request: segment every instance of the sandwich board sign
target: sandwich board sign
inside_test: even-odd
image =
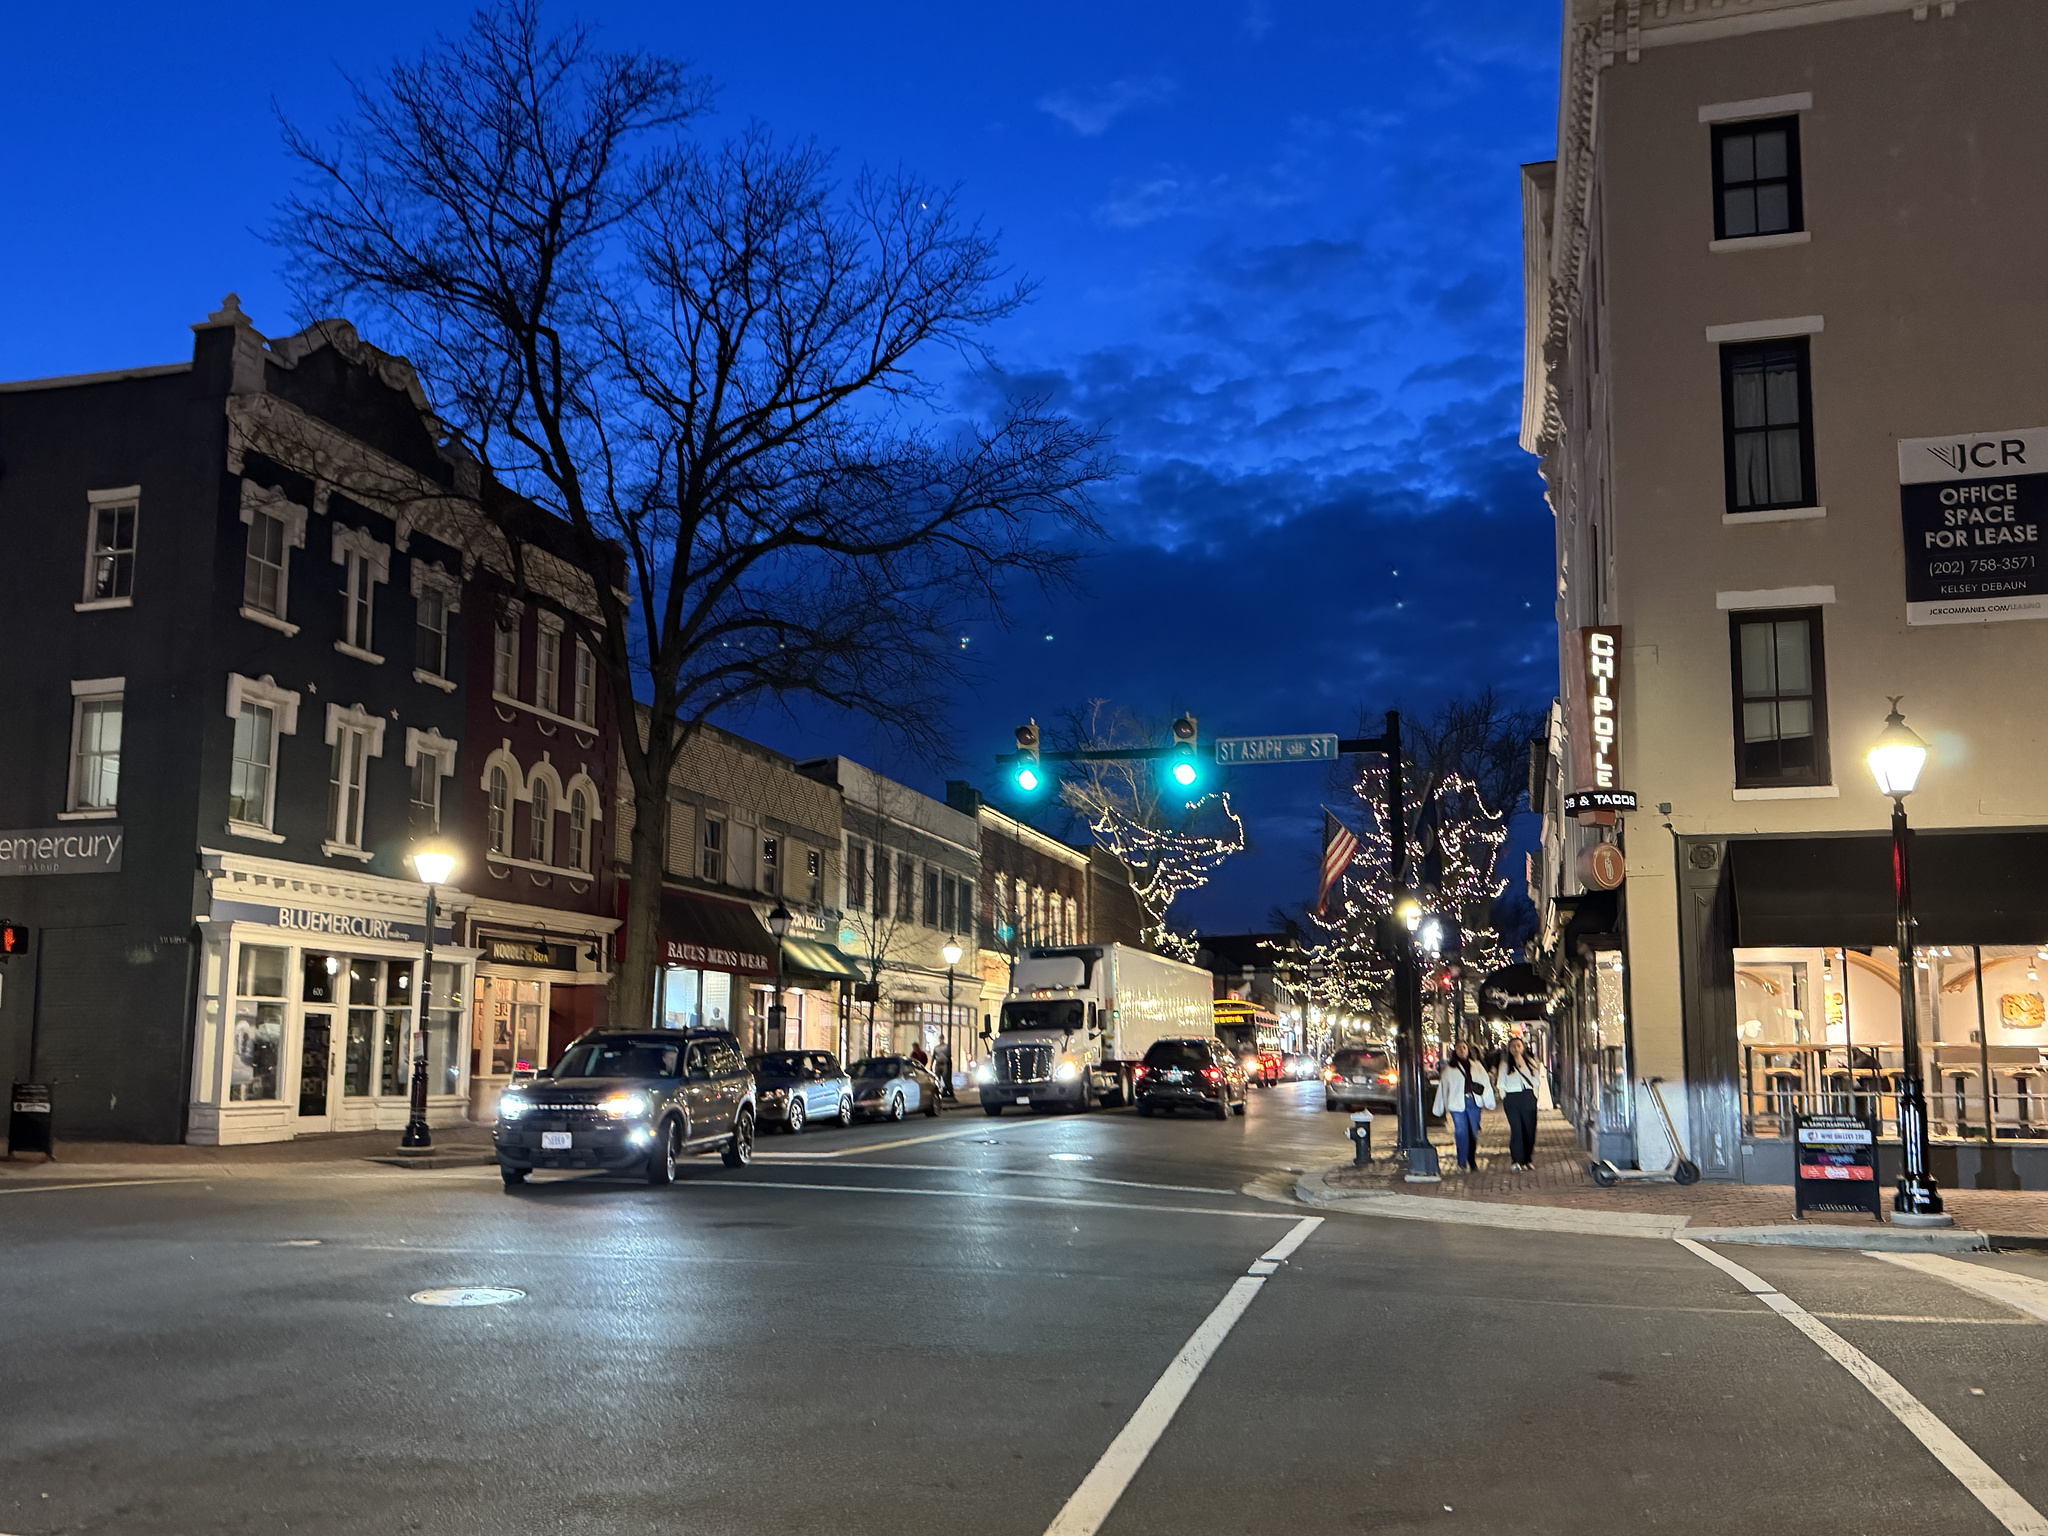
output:
[[[1883,1216],[1875,1163],[1876,1122],[1865,1115],[1795,1114],[1795,1215],[1802,1218],[1809,1212],[1848,1213],[1867,1212],[1881,1223]]]

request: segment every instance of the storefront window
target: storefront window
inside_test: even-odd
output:
[[[385,974],[383,992],[383,1023],[381,1091],[385,1096],[409,1095],[413,1043],[411,1037],[413,1018],[411,1005],[414,962],[406,959],[382,962]]]
[[[337,956],[308,952],[303,959],[303,1000],[310,1003],[333,1004],[336,1000],[336,989],[343,962]]]
[[[703,972],[701,990],[704,1026],[713,1029],[731,1029],[733,1025],[731,1000],[732,976],[723,972]]]
[[[277,1100],[285,1014],[287,951],[282,948],[246,945],[240,951],[232,1056],[230,1062],[229,1099],[233,1101]]]
[[[460,1088],[460,1023],[462,1011],[462,997],[460,989],[460,965],[448,962],[436,962],[433,967],[427,1031],[428,1081],[430,1094],[451,1094]]]
[[[1626,1020],[1625,960],[1619,949],[1600,952],[1594,965],[1596,1038],[1598,1059],[1601,1130],[1613,1134],[1625,1134],[1632,1126],[1631,1066],[1628,1058]]]
[[[671,966],[663,971],[659,1017],[661,1028],[685,1029],[696,1025],[699,993],[699,972]]]
[[[378,1035],[378,1011],[379,962],[367,959],[353,959],[348,962],[348,998],[349,1006],[344,1066],[344,1095],[357,1097],[368,1096],[373,1091]]]

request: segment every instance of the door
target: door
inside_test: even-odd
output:
[[[703,1042],[693,1042],[686,1048],[683,1071],[685,1082],[684,1095],[689,1122],[685,1134],[693,1141],[700,1140],[717,1132],[716,1086],[712,1078],[708,1046]]]
[[[298,1115],[301,1121],[318,1120],[318,1125],[302,1125],[301,1129],[326,1130],[334,1060],[331,1014],[308,1012],[303,1021],[299,1084]]]
[[[813,1118],[830,1117],[837,1114],[837,1094],[835,1085],[826,1080],[823,1068],[823,1058],[815,1053],[808,1053],[802,1059],[803,1088],[806,1113]]]

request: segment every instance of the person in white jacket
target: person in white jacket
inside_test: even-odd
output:
[[[1459,1042],[1442,1066],[1433,1112],[1445,1115],[1452,1125],[1456,1146],[1457,1166],[1460,1171],[1477,1169],[1476,1152],[1483,1109],[1494,1107],[1494,1090],[1486,1071],[1464,1042]]]
[[[1522,1038],[1509,1038],[1497,1068],[1496,1087],[1509,1122],[1511,1165],[1517,1171],[1531,1170],[1537,1119],[1537,1076],[1539,1071]]]

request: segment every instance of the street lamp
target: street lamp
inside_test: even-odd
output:
[[[1903,800],[1914,790],[1927,756],[1927,743],[1906,726],[1895,696],[1884,728],[1866,756],[1880,792],[1894,799],[1891,822],[1904,1081],[1896,1102],[1904,1168],[1894,1200],[1894,1223],[1935,1227],[1953,1225],[1927,1167],[1927,1111],[1919,1051],[1914,950],[1915,919],[1912,906],[1909,866],[1909,829]]]
[[[942,1095],[951,1097],[951,1078],[953,1052],[951,1048],[951,1038],[955,1025],[955,970],[964,952],[956,936],[950,936],[941,950],[948,967],[948,979],[946,1032],[948,1063],[948,1081],[941,1085]]]
[[[775,1001],[770,1005],[768,1025],[774,1049],[783,1049],[785,1044],[786,1010],[783,1000],[784,990],[784,940],[792,924],[792,915],[779,899],[767,919],[767,925],[776,941],[776,982]]]
[[[456,861],[455,854],[443,848],[428,846],[416,849],[411,858],[416,875],[426,884],[424,965],[417,1000],[416,1043],[410,1087],[410,1115],[401,1139],[401,1149],[427,1149],[433,1144],[426,1116],[428,1089],[427,1032],[432,996],[433,948],[438,911],[437,888],[450,880]]]

